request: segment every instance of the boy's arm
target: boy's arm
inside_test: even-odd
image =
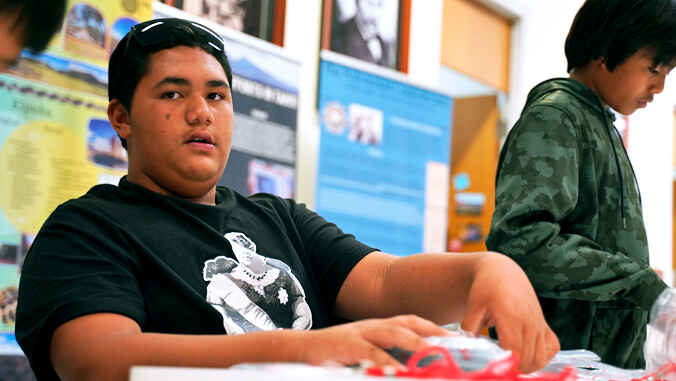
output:
[[[402,257],[376,252],[368,255],[351,271],[341,289],[336,302],[336,313],[352,319],[391,316],[401,314],[416,314],[440,324],[446,324],[462,320],[463,328],[477,335],[483,326],[495,326],[499,334],[501,347],[518,352],[521,358],[520,371],[529,372],[542,368],[559,350],[558,340],[545,321],[535,293],[526,276],[516,263],[504,255],[490,252],[480,253],[429,253]]]
[[[525,270],[538,295],[543,297],[600,301],[623,299],[648,311],[657,297],[666,286],[649,264],[619,251],[614,252],[594,239],[602,234],[611,235],[618,229],[633,228],[628,222],[625,228],[619,215],[621,190],[607,190],[616,166],[612,152],[606,152],[600,143],[580,137],[581,131],[591,127],[584,125],[576,127],[570,117],[557,108],[537,106],[524,114],[505,144],[498,170],[496,193],[496,206],[486,244],[489,249],[507,254]],[[612,171],[602,174],[593,172],[590,161],[593,155],[607,158]],[[638,231],[632,236],[628,233],[621,236],[608,237],[608,242],[615,240],[619,244],[644,240]],[[616,220],[594,222],[590,216],[614,209],[618,211]],[[634,178],[624,178],[624,186],[630,186]],[[639,201],[630,200],[628,206]],[[636,226],[641,222],[631,222]]]
[[[77,318],[59,326],[53,334],[50,346],[50,362],[62,380],[128,380],[131,365],[146,365],[224,368],[240,363],[285,362],[301,362],[318,365],[328,361],[348,365],[367,359],[378,365],[397,365],[396,360],[387,354],[384,349],[399,347],[413,352],[427,346],[424,336],[442,335],[446,332],[429,321],[413,316],[402,316],[386,319],[371,319],[324,329],[309,331],[286,330],[264,331],[235,335],[187,335],[144,333],[135,321],[122,315],[106,313],[98,313]]]

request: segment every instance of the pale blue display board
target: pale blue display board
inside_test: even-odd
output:
[[[431,200],[425,200],[431,167],[450,168],[451,125],[453,100],[446,95],[323,59],[320,63],[320,75],[318,95],[319,123],[321,131],[316,196],[316,211],[326,219],[337,224],[344,231],[355,235],[360,241],[386,252],[398,255],[407,255],[422,251],[426,206]]]

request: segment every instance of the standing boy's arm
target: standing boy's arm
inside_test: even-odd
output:
[[[343,316],[354,319],[391,316],[402,314],[415,314],[432,320],[438,324],[446,324],[462,320],[463,328],[477,335],[483,326],[495,326],[500,336],[500,344],[503,348],[516,351],[521,357],[520,371],[529,372],[542,368],[559,350],[558,340],[545,321],[536,295],[526,276],[517,264],[504,255],[490,252],[480,253],[429,253],[402,257],[376,252],[368,255],[350,272],[338,295],[335,312]]]
[[[57,328],[52,337],[50,348],[50,360],[53,367],[62,380],[128,380],[130,367],[136,365],[178,366],[224,368],[240,363],[284,362],[301,362],[318,365],[327,361],[348,365],[367,359],[378,365],[398,365],[397,361],[383,350],[398,347],[414,352],[427,346],[424,336],[443,335],[447,332],[426,320],[413,316],[402,316],[386,319],[373,319],[310,331],[286,330],[262,331],[237,335],[190,335],[143,333],[135,321],[123,315],[107,313],[97,313],[77,318],[67,322]]]

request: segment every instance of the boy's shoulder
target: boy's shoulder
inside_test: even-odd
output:
[[[555,78],[543,82],[534,87],[529,94],[522,116],[532,112],[539,114],[566,114],[570,119],[574,120],[594,114],[601,116],[603,113],[603,106],[598,97],[590,88],[578,81],[568,78]]]
[[[554,78],[545,81],[535,86],[529,93],[526,107],[538,104],[555,104],[564,106],[568,105],[577,106],[584,105],[589,107],[602,109],[602,106],[598,97],[591,89],[582,83],[576,80],[568,78]]]

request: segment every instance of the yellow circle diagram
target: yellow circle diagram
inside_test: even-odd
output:
[[[56,207],[67,200],[81,196],[97,181],[97,171],[87,160],[87,148],[85,142],[67,127],[53,121],[45,120],[35,120],[21,126],[11,133],[0,148],[0,206],[8,221],[18,230],[24,232],[37,232],[46,219]]]

